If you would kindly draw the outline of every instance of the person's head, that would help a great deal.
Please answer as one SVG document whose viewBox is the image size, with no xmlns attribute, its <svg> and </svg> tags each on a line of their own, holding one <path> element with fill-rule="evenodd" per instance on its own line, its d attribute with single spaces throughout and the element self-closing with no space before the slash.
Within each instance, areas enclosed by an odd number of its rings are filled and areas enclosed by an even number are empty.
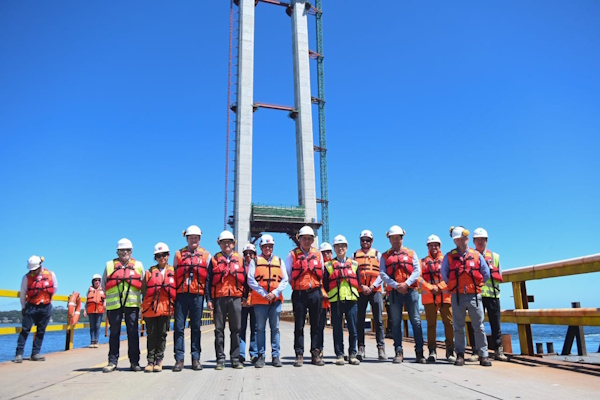
<svg viewBox="0 0 600 400">
<path fill-rule="evenodd" d="M 91 282 L 93 287 L 96 289 L 97 289 L 100 287 L 101 281 L 101 275 L 97 274 L 94 274 Z"/>
<path fill-rule="evenodd" d="M 245 264 L 248 265 L 252 259 L 256 258 L 256 249 L 255 245 L 251 243 L 247 243 L 243 248 L 243 255 Z"/>
<path fill-rule="evenodd" d="M 439 254 L 441 250 L 441 242 L 440 238 L 436 235 L 431 235 L 427 238 L 427 242 L 426 242 L 430 256 L 435 259 Z"/>
<path fill-rule="evenodd" d="M 483 254 L 485 252 L 487 245 L 488 238 L 488 234 L 486 230 L 482 228 L 476 228 L 473 233 L 473 242 L 477 251 Z"/>
<path fill-rule="evenodd" d="M 195 225 L 190 225 L 183 233 L 186 238 L 189 250 L 194 251 L 199 247 L 200 242 L 202 233 L 199 227 Z"/>
<path fill-rule="evenodd" d="M 315 235 L 313 229 L 309 226 L 304 226 L 298 231 L 297 238 L 300 244 L 300 247 L 303 251 L 308 252 L 314 241 Z"/>
<path fill-rule="evenodd" d="M 27 267 L 29 271 L 29 274 L 35 276 L 39 275 L 43 270 L 42 265 L 44 258 L 43 256 L 32 255 L 28 260 L 28 263 Z"/>
<path fill-rule="evenodd" d="M 322 255 L 324 263 L 325 262 L 329 261 L 333 258 L 332 256 L 333 250 L 331 245 L 327 242 L 322 242 L 319 248 L 319 249 Z"/>
<path fill-rule="evenodd" d="M 469 231 L 461 226 L 456 227 L 451 227 L 451 236 L 460 253 L 464 253 L 468 246 L 469 235 Z"/>
<path fill-rule="evenodd" d="M 363 230 L 360 235 L 360 243 L 361 249 L 365 252 L 366 252 L 371 248 L 373 240 L 373 235 L 371 231 L 369 230 Z"/>
<path fill-rule="evenodd" d="M 217 242 L 221 249 L 222 253 L 228 256 L 232 254 L 235 246 L 235 239 L 233 233 L 229 231 L 225 230 L 226 231 L 222 231 L 217 240 Z"/>
<path fill-rule="evenodd" d="M 396 251 L 400 250 L 402 246 L 403 240 L 403 236 L 405 235 L 405 231 L 401 227 L 397 225 L 392 225 L 386 234 L 390 242 L 392 249 Z"/>
<path fill-rule="evenodd" d="M 162 242 L 158 242 L 154 247 L 154 257 L 158 264 L 159 268 L 164 268 L 168 263 L 169 256 L 170 252 L 168 245 Z"/>
<path fill-rule="evenodd" d="M 267 234 L 262 236 L 260 245 L 263 256 L 268 259 L 272 256 L 274 247 L 274 240 L 272 236 Z"/>
<path fill-rule="evenodd" d="M 334 250 L 338 259 L 344 259 L 346 256 L 347 251 L 348 243 L 346 239 L 343 235 L 337 235 L 334 239 Z"/>
<path fill-rule="evenodd" d="M 123 238 L 118 241 L 117 246 L 117 253 L 118 257 L 122 264 L 124 264 L 128 263 L 131 257 L 132 251 L 133 248 L 132 243 L 129 239 L 125 238 Z"/>
</svg>

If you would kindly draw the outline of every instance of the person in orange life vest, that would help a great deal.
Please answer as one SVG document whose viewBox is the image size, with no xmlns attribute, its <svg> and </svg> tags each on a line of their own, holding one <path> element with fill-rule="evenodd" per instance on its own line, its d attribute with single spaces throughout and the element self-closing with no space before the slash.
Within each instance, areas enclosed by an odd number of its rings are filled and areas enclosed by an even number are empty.
<svg viewBox="0 0 600 400">
<path fill-rule="evenodd" d="M 139 364 L 140 357 L 139 342 L 139 314 L 141 299 L 142 280 L 144 273 L 143 264 L 131 257 L 133 247 L 131 241 L 125 237 L 117 242 L 117 252 L 118 257 L 108 261 L 105 268 L 102 279 L 102 287 L 106 295 L 107 320 L 109 324 L 109 344 L 108 365 L 103 368 L 103 372 L 108 373 L 116 371 L 119 356 L 121 329 L 121 324 L 124 317 L 127 332 L 128 352 L 130 363 L 130 371 L 137 372 L 142 370 Z"/>
<path fill-rule="evenodd" d="M 417 290 L 420 273 L 419 259 L 415 251 L 402 246 L 405 231 L 401 227 L 394 225 L 388 230 L 387 235 L 392 247 L 380 256 L 380 276 L 387 286 L 390 298 L 390 308 L 392 320 L 392 330 L 395 352 L 393 363 L 403 363 L 402 332 L 402 311 L 404 307 L 408 312 L 415 340 L 416 363 L 426 363 L 423 353 L 423 337 L 418 303 L 419 295 Z"/>
<path fill-rule="evenodd" d="M 321 358 L 323 357 L 324 339 L 324 329 L 326 325 L 327 321 L 327 313 L 330 309 L 331 305 L 328 298 L 324 298 L 322 302 L 322 307 L 320 316 L 319 321 L 319 331 L 318 335 L 317 348 L 319 349 Z M 323 264 L 333 259 L 333 249 L 328 242 L 322 242 L 319 248 L 323 260 Z"/>
<path fill-rule="evenodd" d="M 256 319 L 254 307 L 252 303 L 252 294 L 250 291 L 247 302 L 242 302 L 242 309 L 240 335 L 240 354 L 239 359 L 242 363 L 246 361 L 245 354 L 246 356 L 246 333 L 248 322 L 248 316 L 250 320 L 250 334 L 249 353 L 252 364 L 255 364 L 258 359 L 258 353 L 256 339 Z M 254 244 L 248 243 L 243 248 L 244 265 L 246 270 L 249 268 L 250 262 L 256 258 L 256 248 Z"/>
<path fill-rule="evenodd" d="M 298 230 L 297 239 L 300 245 L 291 251 L 285 261 L 289 282 L 292 288 L 292 303 L 295 322 L 294 333 L 294 348 L 296 356 L 293 366 L 298 367 L 303 366 L 304 342 L 304 328 L 307 311 L 309 315 L 311 346 L 310 344 L 311 363 L 320 366 L 325 365 L 317 348 L 319 332 L 319 323 L 323 299 L 328 296 L 322 287 L 322 279 L 323 269 L 320 252 L 312 247 L 315 237 L 313 229 L 307 225 Z"/>
<path fill-rule="evenodd" d="M 476 228 L 473 233 L 473 242 L 477 251 L 483 255 L 490 269 L 490 278 L 485 283 L 481 291 L 483 306 L 488 315 L 492 336 L 495 346 L 495 359 L 501 361 L 507 361 L 508 359 L 504 353 L 504 349 L 502 343 L 501 318 L 500 293 L 499 285 L 502 281 L 502 275 L 500 267 L 499 255 L 487 249 L 488 235 L 486 230 L 482 228 Z"/>
<path fill-rule="evenodd" d="M 258 359 L 255 364 L 255 368 L 261 368 L 265 366 L 266 346 L 266 327 L 267 319 L 269 320 L 272 352 L 272 366 L 277 367 L 283 367 L 280 358 L 280 334 L 279 327 L 280 317 L 283 300 L 283 290 L 288 286 L 288 278 L 286 268 L 283 260 L 273 254 L 274 240 L 271 235 L 266 234 L 261 237 L 261 255 L 250 262 L 248 273 L 248 284 L 252 292 L 252 299 L 256 315 L 256 327 L 258 355 Z"/>
<path fill-rule="evenodd" d="M 435 235 L 430 235 L 427 239 L 426 243 L 428 250 L 428 255 L 420 261 L 421 271 L 421 276 L 419 280 L 421 291 L 421 298 L 425 311 L 427 323 L 427 343 L 429 351 L 429 355 L 427 359 L 427 363 L 435 363 L 437 358 L 436 347 L 437 349 L 436 333 L 437 317 L 439 309 L 444 327 L 445 333 L 446 357 L 448 361 L 453 363 L 457 360 L 454 356 L 454 339 L 452 321 L 451 294 L 446 290 L 447 284 L 441 279 L 441 267 L 443 256 L 441 249 L 441 241 L 439 237 Z"/>
<path fill-rule="evenodd" d="M 457 354 L 454 366 L 464 366 L 465 336 L 465 317 L 468 309 L 475 336 L 475 348 L 479 350 L 479 360 L 481 366 L 491 366 L 491 361 L 489 360 L 487 342 L 483 323 L 484 315 L 480 292 L 484 283 L 490 276 L 490 270 L 482 255 L 468 247 L 469 233 L 463 226 L 451 227 L 451 236 L 454 241 L 456 248 L 446 254 L 443 259 L 441 272 L 442 278 L 448 285 L 448 290 L 451 294 L 455 347 Z"/>
<path fill-rule="evenodd" d="M 214 310 L 215 332 L 215 351 L 217 359 L 216 370 L 223 370 L 225 362 L 224 339 L 225 321 L 229 319 L 230 337 L 230 357 L 232 368 L 237 369 L 242 369 L 244 364 L 239 361 L 240 351 L 240 338 L 239 334 L 241 323 L 242 301 L 247 302 L 248 288 L 246 280 L 246 272 L 242 258 L 234 251 L 235 239 L 232 233 L 228 231 L 223 231 L 216 240 L 222 250 L 213 256 L 209 265 L 206 296 L 209 310 Z"/>
<path fill-rule="evenodd" d="M 92 279 L 91 285 L 88 290 L 85 307 L 83 314 L 89 318 L 91 343 L 89 347 L 93 348 L 97 348 L 99 347 L 98 343 L 102 320 L 106 305 L 106 296 L 104 291 L 101 286 L 101 275 L 95 274 Z"/>
<path fill-rule="evenodd" d="M 336 356 L 336 365 L 344 366 L 345 361 L 344 357 L 343 322 L 345 316 L 348 332 L 348 360 L 351 365 L 359 365 L 360 361 L 357 357 L 357 334 L 356 330 L 357 304 L 359 296 L 359 289 L 362 283 L 358 271 L 358 262 L 346 257 L 348 245 L 346 238 L 342 235 L 337 235 L 334 239 L 334 250 L 337 257 L 325 263 L 323 274 L 323 286 L 327 290 L 329 299 L 331 303 L 331 309 L 334 344 L 334 348 Z"/>
<path fill-rule="evenodd" d="M 168 265 L 169 253 L 169 248 L 165 243 L 159 242 L 154 247 L 154 257 L 158 264 L 153 266 L 145 273 L 142 289 L 143 298 L 142 307 L 142 314 L 146 323 L 147 337 L 147 365 L 144 372 L 161 372 L 166 344 L 167 331 L 170 325 L 170 319 L 173 314 L 176 295 L 176 288 L 175 273 L 173 267 Z"/>
<path fill-rule="evenodd" d="M 17 344 L 15 362 L 20 364 L 23 360 L 23 354 L 27 338 L 32 327 L 35 323 L 37 331 L 34 338 L 31 356 L 31 361 L 45 361 L 45 357 L 40 354 L 46 328 L 51 318 L 52 306 L 51 301 L 54 294 L 58 289 L 58 283 L 55 273 L 41 266 L 45 258 L 34 255 L 29 258 L 27 267 L 29 271 L 22 279 L 20 292 L 19 293 L 22 310 L 22 329 L 18 337 Z"/>
<path fill-rule="evenodd" d="M 365 321 L 367 305 L 370 304 L 374 323 L 374 329 L 376 336 L 379 360 L 387 360 L 385 352 L 385 338 L 382 314 L 383 316 L 382 282 L 379 272 L 380 268 L 379 261 L 381 255 L 377 250 L 372 248 L 373 236 L 371 230 L 363 230 L 360 235 L 360 242 L 361 248 L 354 253 L 353 258 L 359 265 L 359 269 L 360 279 L 362 283 L 359 289 L 359 297 L 357 305 L 357 315 L 358 349 L 357 358 L 362 361 L 365 354 Z"/>
<path fill-rule="evenodd" d="M 173 265 L 175 271 L 177 290 L 175 303 L 174 342 L 174 348 L 175 364 L 172 372 L 181 372 L 184 366 L 185 346 L 185 337 L 184 332 L 186 320 L 189 314 L 191 335 L 190 346 L 192 369 L 196 371 L 203 370 L 200 360 L 201 352 L 201 333 L 203 306 L 206 293 L 208 270 L 211 254 L 200 246 L 202 232 L 198 226 L 192 224 L 183 233 L 186 239 L 187 246 L 178 250 L 176 253 Z"/>
</svg>

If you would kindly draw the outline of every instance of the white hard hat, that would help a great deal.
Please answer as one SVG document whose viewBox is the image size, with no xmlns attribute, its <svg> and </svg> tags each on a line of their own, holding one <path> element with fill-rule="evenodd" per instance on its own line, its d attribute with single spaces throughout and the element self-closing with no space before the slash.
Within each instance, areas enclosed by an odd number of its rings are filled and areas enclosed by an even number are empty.
<svg viewBox="0 0 600 400">
<path fill-rule="evenodd" d="M 256 253 L 256 249 L 255 245 L 251 243 L 247 243 L 243 248 L 243 252 L 250 251 Z"/>
<path fill-rule="evenodd" d="M 170 251 L 168 245 L 162 242 L 158 242 L 160 243 L 155 244 L 154 249 L 154 254 L 169 252 Z"/>
<path fill-rule="evenodd" d="M 391 226 L 386 234 L 386 235 L 389 239 L 390 236 L 396 235 L 400 235 L 404 236 L 405 235 L 405 231 L 399 226 L 398 225 L 394 225 L 392 226 Z"/>
<path fill-rule="evenodd" d="M 346 239 L 343 235 L 338 235 L 336 236 L 335 236 L 333 244 L 335 245 L 333 246 L 340 244 L 345 244 L 347 245 L 348 243 Z"/>
<path fill-rule="evenodd" d="M 199 227 L 195 225 L 191 225 L 183 232 L 183 236 L 197 235 L 201 237 L 202 233 Z"/>
<path fill-rule="evenodd" d="M 468 237 L 468 236 L 470 232 L 462 226 L 457 226 L 459 227 L 451 227 L 451 231 L 450 229 L 452 240 L 457 239 L 463 237 Z"/>
<path fill-rule="evenodd" d="M 225 230 L 223 231 L 222 231 L 217 240 L 217 243 L 219 243 L 223 240 L 230 240 L 235 241 L 235 239 L 233 233 L 229 231 Z"/>
<path fill-rule="evenodd" d="M 333 251 L 332 247 L 328 242 L 324 242 L 320 245 L 319 249 L 321 252 L 326 251 Z"/>
<path fill-rule="evenodd" d="M 274 240 L 272 236 L 268 234 L 262 235 L 260 247 L 261 245 L 261 247 L 267 244 L 275 245 L 273 244 L 275 244 Z"/>
<path fill-rule="evenodd" d="M 311 236 L 315 237 L 314 230 L 309 226 L 303 226 L 299 231 L 297 235 L 297 237 L 304 236 L 304 235 Z"/>
<path fill-rule="evenodd" d="M 117 244 L 117 250 L 126 249 L 133 249 L 132 243 L 130 240 L 126 238 L 123 238 L 119 240 Z"/>
<path fill-rule="evenodd" d="M 440 239 L 437 235 L 430 235 L 427 239 L 426 245 L 427 243 L 427 245 L 431 243 L 439 243 L 441 247 L 441 245 L 442 243 Z"/>
<path fill-rule="evenodd" d="M 476 228 L 473 233 L 473 238 L 488 238 L 488 234 L 486 230 L 482 228 Z"/>
<path fill-rule="evenodd" d="M 96 279 L 102 279 L 102 278 L 100 274 L 94 274 L 92 280 L 92 281 Z"/>
<path fill-rule="evenodd" d="M 28 266 L 27 266 L 30 271 L 38 269 L 43 261 L 43 257 L 35 256 L 37 255 L 32 255 L 28 260 Z"/>
<path fill-rule="evenodd" d="M 360 238 L 367 237 L 371 239 L 373 239 L 373 235 L 371 231 L 369 230 L 363 230 L 360 235 Z"/>
</svg>

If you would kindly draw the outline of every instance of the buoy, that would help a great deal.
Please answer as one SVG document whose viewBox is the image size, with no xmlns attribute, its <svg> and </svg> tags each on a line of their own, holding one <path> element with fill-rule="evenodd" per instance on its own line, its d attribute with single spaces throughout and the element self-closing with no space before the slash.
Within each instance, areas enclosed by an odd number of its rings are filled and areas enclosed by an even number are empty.
<svg viewBox="0 0 600 400">
<path fill-rule="evenodd" d="M 80 317 L 81 303 L 81 299 L 79 293 L 74 291 L 70 296 L 68 300 L 68 325 L 72 327 L 77 323 Z"/>
</svg>

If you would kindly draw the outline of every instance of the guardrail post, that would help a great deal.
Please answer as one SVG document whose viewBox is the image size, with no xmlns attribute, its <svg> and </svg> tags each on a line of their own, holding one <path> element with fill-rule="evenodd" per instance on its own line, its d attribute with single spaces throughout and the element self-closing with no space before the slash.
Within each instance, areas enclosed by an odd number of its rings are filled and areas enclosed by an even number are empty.
<svg viewBox="0 0 600 400">
<path fill-rule="evenodd" d="M 534 352 L 531 328 L 531 324 L 517 324 L 518 328 L 520 346 L 521 350 L 521 354 L 533 356 Z M 515 309 L 528 309 L 528 300 L 526 288 L 526 284 L 523 280 L 519 282 L 513 282 L 513 292 L 515 307 Z"/>
<path fill-rule="evenodd" d="M 569 326 L 567 332 L 563 348 L 561 355 L 569 355 L 573 344 L 573 340 L 576 339 L 577 343 L 578 355 L 581 356 L 585 356 L 587 355 L 584 332 L 583 326 Z M 572 302 L 572 308 L 580 308 L 580 302 Z"/>
<path fill-rule="evenodd" d="M 66 330 L 65 350 L 66 351 L 73 349 L 74 330 L 74 326 L 69 325 Z"/>
</svg>

